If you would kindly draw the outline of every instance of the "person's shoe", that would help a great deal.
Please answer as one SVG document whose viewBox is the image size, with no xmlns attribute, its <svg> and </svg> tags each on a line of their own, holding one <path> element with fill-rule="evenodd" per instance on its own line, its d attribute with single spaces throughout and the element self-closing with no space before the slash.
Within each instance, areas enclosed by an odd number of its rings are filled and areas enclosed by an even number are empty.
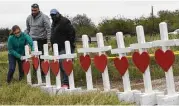
<svg viewBox="0 0 179 106">
<path fill-rule="evenodd" d="M 69 89 L 69 86 L 67 84 L 63 84 L 62 87 L 62 88 L 67 89 Z"/>
</svg>

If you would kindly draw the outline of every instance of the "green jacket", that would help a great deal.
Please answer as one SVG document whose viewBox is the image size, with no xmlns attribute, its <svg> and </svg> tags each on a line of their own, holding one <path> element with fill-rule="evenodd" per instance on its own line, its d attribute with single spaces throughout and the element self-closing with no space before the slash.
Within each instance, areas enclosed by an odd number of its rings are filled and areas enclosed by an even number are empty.
<svg viewBox="0 0 179 106">
<path fill-rule="evenodd" d="M 33 42 L 32 38 L 28 35 L 22 32 L 21 33 L 18 37 L 14 35 L 10 35 L 8 39 L 8 53 L 14 56 L 15 56 L 15 57 L 20 59 L 22 55 L 23 57 L 25 54 L 25 45 L 26 45 L 28 44 L 33 52 L 34 48 L 33 50 Z"/>
</svg>

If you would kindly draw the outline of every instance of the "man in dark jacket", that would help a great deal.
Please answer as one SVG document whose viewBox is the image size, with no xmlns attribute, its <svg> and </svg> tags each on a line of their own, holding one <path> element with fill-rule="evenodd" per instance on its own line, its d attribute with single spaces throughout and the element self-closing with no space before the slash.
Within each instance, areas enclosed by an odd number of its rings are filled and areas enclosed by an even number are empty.
<svg viewBox="0 0 179 106">
<path fill-rule="evenodd" d="M 51 34 L 51 44 L 57 43 L 58 44 L 59 54 L 65 54 L 65 41 L 70 41 L 71 47 L 71 51 L 74 52 L 75 46 L 75 30 L 70 21 L 70 20 L 62 16 L 58 11 L 59 10 L 53 9 L 50 11 L 50 15 L 52 19 Z M 60 60 L 60 66 L 61 74 L 63 79 L 62 82 L 63 83 L 62 87 L 67 88 L 69 87 L 69 84 L 68 77 L 64 71 L 63 67 L 62 66 L 62 61 L 64 60 Z"/>
</svg>

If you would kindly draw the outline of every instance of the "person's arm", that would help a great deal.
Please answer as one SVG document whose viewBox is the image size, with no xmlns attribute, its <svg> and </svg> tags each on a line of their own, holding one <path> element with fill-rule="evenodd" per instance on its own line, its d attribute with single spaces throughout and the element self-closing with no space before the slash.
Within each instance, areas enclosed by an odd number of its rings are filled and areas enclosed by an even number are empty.
<svg viewBox="0 0 179 106">
<path fill-rule="evenodd" d="M 34 51 L 33 42 L 32 38 L 27 34 L 25 34 L 25 39 L 27 42 L 27 43 L 30 47 L 32 51 Z"/>
<path fill-rule="evenodd" d="M 51 29 L 50 20 L 48 16 L 44 15 L 44 22 L 43 20 L 45 28 L 47 32 L 47 41 L 49 44 L 50 40 L 51 34 Z"/>
<path fill-rule="evenodd" d="M 12 38 L 10 36 L 8 39 L 8 52 L 17 58 L 19 58 L 20 60 L 21 56 L 21 55 L 14 50 L 12 44 L 13 46 L 12 42 Z"/>
<path fill-rule="evenodd" d="M 30 30 L 29 17 L 26 19 L 26 28 L 25 33 L 28 34 L 29 34 Z"/>
</svg>

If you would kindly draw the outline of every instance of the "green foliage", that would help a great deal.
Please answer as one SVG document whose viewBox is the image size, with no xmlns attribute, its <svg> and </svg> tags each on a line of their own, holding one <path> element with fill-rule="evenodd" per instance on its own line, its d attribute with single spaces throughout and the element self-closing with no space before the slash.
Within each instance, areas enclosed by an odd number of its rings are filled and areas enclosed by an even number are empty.
<svg viewBox="0 0 179 106">
<path fill-rule="evenodd" d="M 117 33 L 115 32 L 121 31 L 125 34 L 135 34 L 135 28 L 133 20 L 123 18 L 119 18 L 119 19 L 114 18 L 110 20 L 103 20 L 98 26 L 99 31 L 105 34 L 106 35 L 114 35 Z"/>
<path fill-rule="evenodd" d="M 0 42 L 6 42 L 8 38 L 10 30 L 7 28 L 0 28 Z"/>
<path fill-rule="evenodd" d="M 80 15 L 79 14 L 77 15 L 73 18 L 72 17 L 72 21 L 71 19 L 72 23 L 76 30 L 76 33 L 77 37 L 80 37 L 84 34 L 86 34 L 90 36 L 94 36 L 95 35 L 97 31 L 96 27 L 93 22 L 92 22 L 90 18 L 88 18 L 86 14 Z"/>
</svg>

